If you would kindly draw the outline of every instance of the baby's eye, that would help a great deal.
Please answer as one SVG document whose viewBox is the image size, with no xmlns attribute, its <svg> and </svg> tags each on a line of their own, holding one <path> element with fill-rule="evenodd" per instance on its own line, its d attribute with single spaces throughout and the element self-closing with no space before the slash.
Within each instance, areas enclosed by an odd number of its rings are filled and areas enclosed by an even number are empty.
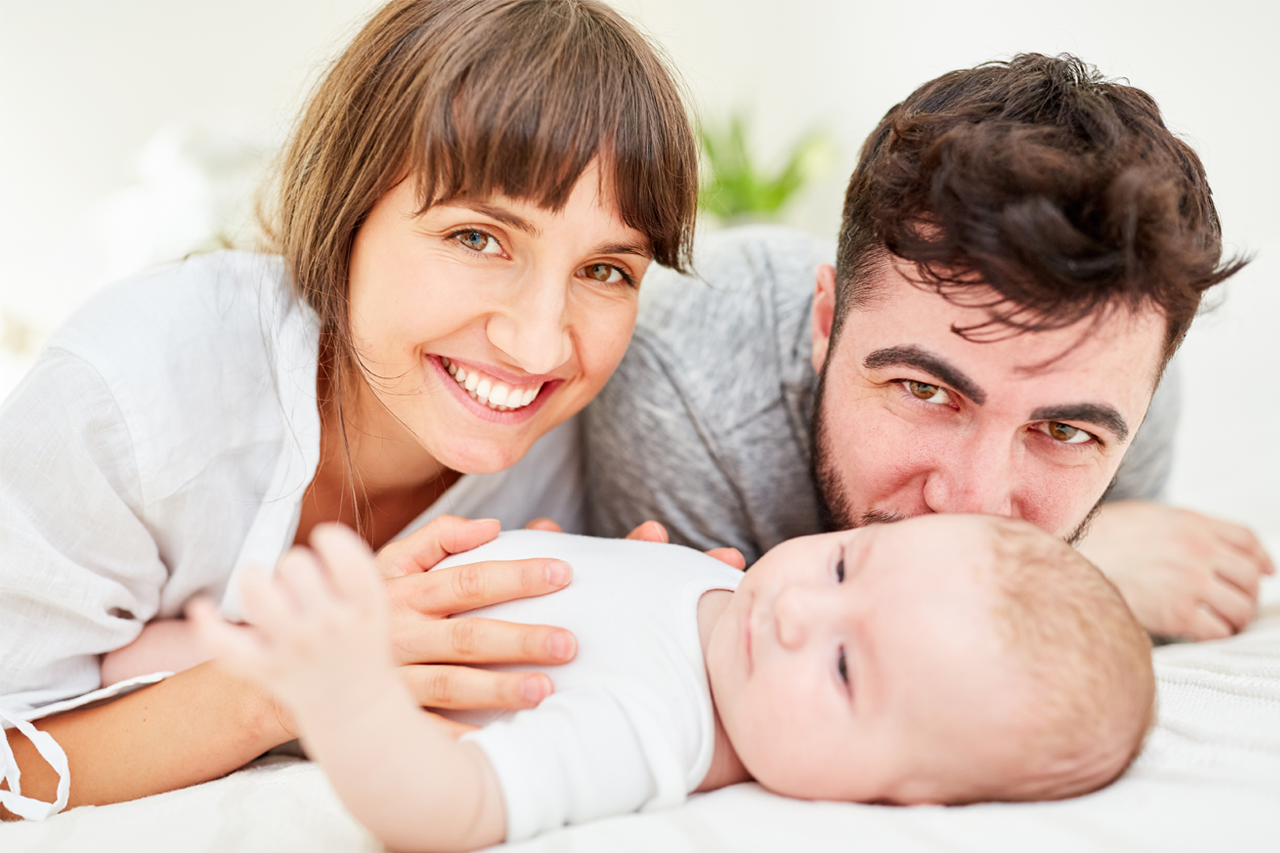
<svg viewBox="0 0 1280 853">
<path fill-rule="evenodd" d="M 949 404 L 951 400 L 949 392 L 942 387 L 928 383 L 912 380 L 903 380 L 903 387 L 917 399 L 926 402 L 937 404 Z"/>
<path fill-rule="evenodd" d="M 1067 444 L 1084 444 L 1094 438 L 1091 434 L 1086 431 L 1061 422 L 1046 422 L 1044 430 L 1049 436 L 1058 441 Z"/>
<path fill-rule="evenodd" d="M 838 582 L 843 582 L 845 578 L 844 560 L 842 558 L 838 560 L 835 568 L 835 572 Z"/>
<path fill-rule="evenodd" d="M 489 254 L 497 254 L 501 252 L 501 247 L 497 240 L 487 233 L 483 231 L 472 229 L 457 232 L 451 236 L 464 246 L 478 253 Z"/>
<path fill-rule="evenodd" d="M 847 669 L 847 665 L 845 648 L 841 646 L 838 652 L 837 667 L 839 675 L 843 683 L 848 685 L 849 681 Z"/>
</svg>

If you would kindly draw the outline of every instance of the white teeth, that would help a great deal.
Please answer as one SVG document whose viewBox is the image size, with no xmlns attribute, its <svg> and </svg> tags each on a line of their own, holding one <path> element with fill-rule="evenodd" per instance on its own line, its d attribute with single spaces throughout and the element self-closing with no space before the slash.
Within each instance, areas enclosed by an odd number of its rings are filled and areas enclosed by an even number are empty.
<svg viewBox="0 0 1280 853">
<path fill-rule="evenodd" d="M 528 405 L 537 397 L 542 387 L 541 384 L 522 389 L 515 388 L 486 376 L 474 370 L 469 372 L 463 368 L 442 357 L 441 362 L 453 378 L 475 399 L 498 411 L 512 411 Z"/>
</svg>

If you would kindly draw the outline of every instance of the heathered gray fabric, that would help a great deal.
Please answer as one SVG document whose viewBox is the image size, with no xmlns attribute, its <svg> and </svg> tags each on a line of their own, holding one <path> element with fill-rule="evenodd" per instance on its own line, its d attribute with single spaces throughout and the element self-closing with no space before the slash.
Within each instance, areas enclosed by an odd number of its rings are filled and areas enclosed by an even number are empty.
<svg viewBox="0 0 1280 853">
<path fill-rule="evenodd" d="M 728 545 L 742 550 L 749 564 L 779 541 L 820 531 L 815 490 L 810 475 L 810 424 L 816 375 L 811 365 L 810 315 L 815 269 L 834 258 L 834 245 L 802 233 L 776 227 L 753 226 L 701 237 L 694 264 L 700 280 L 653 266 L 643 282 L 637 331 L 622 365 L 587 411 L 585 428 L 591 532 L 620 537 L 647 519 L 665 523 L 674 542 L 704 549 Z M 1168 476 L 1178 406 L 1176 378 L 1168 374 L 1125 460 L 1110 498 L 1157 498 Z"/>
</svg>

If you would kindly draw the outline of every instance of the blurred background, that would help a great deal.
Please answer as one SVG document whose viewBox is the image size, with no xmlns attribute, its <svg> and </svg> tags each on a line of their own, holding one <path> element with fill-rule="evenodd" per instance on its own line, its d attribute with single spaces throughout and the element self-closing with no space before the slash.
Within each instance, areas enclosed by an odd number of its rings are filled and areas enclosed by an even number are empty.
<svg viewBox="0 0 1280 853">
<path fill-rule="evenodd" d="M 1280 444 L 1270 427 L 1280 424 L 1280 394 L 1257 385 L 1274 357 L 1280 301 L 1280 172 L 1275 153 L 1280 135 L 1274 38 L 1280 31 L 1280 2 L 1211 2 L 819 2 L 815 0 L 613 0 L 664 47 L 683 76 L 720 172 L 703 228 L 723 227 L 722 220 L 773 219 L 834 239 L 842 194 L 862 140 L 886 110 L 920 84 L 945 71 L 1023 52 L 1071 52 L 1155 95 L 1171 128 L 1191 142 L 1206 163 L 1229 248 L 1257 257 L 1197 322 L 1181 354 L 1186 399 L 1170 499 L 1280 537 Z M 222 242 L 253 246 L 253 199 L 311 84 L 378 3 L 373 0 L 0 0 L 0 397 L 16 384 L 48 334 L 102 283 Z"/>
</svg>

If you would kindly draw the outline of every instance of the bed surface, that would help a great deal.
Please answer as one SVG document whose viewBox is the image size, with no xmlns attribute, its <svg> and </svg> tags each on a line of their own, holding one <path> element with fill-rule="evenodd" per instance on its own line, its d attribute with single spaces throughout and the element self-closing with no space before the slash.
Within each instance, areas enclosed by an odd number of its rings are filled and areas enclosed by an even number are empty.
<svg viewBox="0 0 1280 853">
<path fill-rule="evenodd" d="M 1065 802 L 905 808 L 793 801 L 770 795 L 752 783 L 692 797 L 681 809 L 619 817 L 565 829 L 504 849 L 504 853 L 567 853 L 571 851 L 833 851 L 866 850 L 910 853 L 1028 851 L 1280 851 L 1280 578 L 1264 581 L 1259 619 L 1244 633 L 1226 641 L 1165 646 L 1154 651 L 1160 706 L 1157 724 L 1139 758 L 1119 782 L 1095 794 Z M 297 759 L 272 756 L 218 781 L 129 803 L 76 809 L 44 822 L 0 825 L 0 849 L 3 853 L 197 851 L 378 851 L 383 848 L 346 814 L 317 766 Z M 1280 555 L 1280 535 L 1267 540 L 1272 554 Z"/>
</svg>

